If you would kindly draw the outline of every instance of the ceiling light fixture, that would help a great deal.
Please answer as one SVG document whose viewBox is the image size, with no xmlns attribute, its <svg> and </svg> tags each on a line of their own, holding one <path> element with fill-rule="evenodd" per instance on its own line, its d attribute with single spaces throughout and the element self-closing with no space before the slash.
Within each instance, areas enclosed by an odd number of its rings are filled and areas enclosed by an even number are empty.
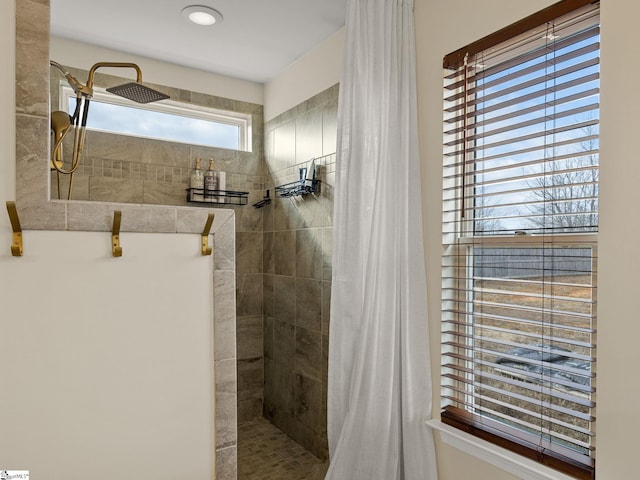
<svg viewBox="0 0 640 480">
<path fill-rule="evenodd" d="M 195 24 L 203 26 L 209 26 L 222 21 L 223 17 L 220 12 L 210 7 L 199 5 L 192 5 L 184 8 L 182 12 L 183 17 Z"/>
</svg>

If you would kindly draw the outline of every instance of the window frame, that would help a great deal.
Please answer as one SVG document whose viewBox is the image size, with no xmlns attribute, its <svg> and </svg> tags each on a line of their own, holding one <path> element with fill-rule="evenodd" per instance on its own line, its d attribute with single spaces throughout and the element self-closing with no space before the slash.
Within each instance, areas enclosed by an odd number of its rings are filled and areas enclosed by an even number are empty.
<svg viewBox="0 0 640 480">
<path fill-rule="evenodd" d="M 238 127 L 238 148 L 236 149 L 205 143 L 189 143 L 178 140 L 149 135 L 144 135 L 123 131 L 98 129 L 87 126 L 87 130 L 99 131 L 117 135 L 132 136 L 141 138 L 214 148 L 223 148 L 237 151 L 252 152 L 252 115 L 243 113 L 217 109 L 200 105 L 167 99 L 162 101 L 144 104 L 140 104 L 110 93 L 104 88 L 94 86 L 91 102 L 107 104 L 138 110 L 145 110 L 212 122 L 220 124 Z M 61 80 L 59 84 L 59 110 L 69 112 L 69 100 L 76 100 L 76 95 L 71 87 L 65 82 Z"/>
<path fill-rule="evenodd" d="M 448 302 L 473 303 L 473 289 L 467 285 L 458 291 L 456 298 L 445 298 L 446 290 L 457 290 L 449 285 L 453 278 L 461 278 L 452 271 L 463 272 L 466 279 L 474 277 L 467 273 L 472 261 L 469 253 L 476 246 L 487 248 L 500 246 L 512 248 L 517 246 L 538 248 L 551 244 L 555 247 L 571 246 L 591 249 L 591 273 L 594 298 L 597 287 L 597 233 L 564 233 L 517 235 L 493 234 L 485 235 L 474 232 L 476 219 L 472 218 L 476 205 L 469 205 L 469 199 L 476 198 L 472 181 L 460 183 L 460 178 L 474 178 L 474 171 L 461 174 L 455 173 L 458 183 L 451 188 L 451 180 L 444 171 L 443 192 L 448 188 L 462 193 L 456 202 L 462 205 L 449 212 L 445 206 L 448 202 L 443 199 L 443 257 L 442 280 L 443 304 L 442 335 L 443 349 L 447 343 L 445 314 Z M 582 480 L 595 478 L 595 456 L 588 465 L 578 455 L 574 458 L 569 451 L 567 455 L 561 454 L 562 446 L 555 451 L 541 448 L 535 437 L 520 431 L 512 435 L 508 433 L 509 428 L 502 425 L 500 429 L 493 428 L 487 418 L 460 407 L 454 407 L 445 401 L 443 392 L 442 422 Z M 473 55 L 528 34 L 533 30 L 540 32 L 541 25 L 597 2 L 582 0 L 564 0 L 542 11 L 452 53 L 446 56 L 443 62 L 445 69 L 450 71 Z M 473 328 L 473 320 L 458 320 L 461 337 L 475 334 L 464 329 Z M 475 158 L 463 156 L 460 164 L 468 165 L 476 165 Z M 443 374 L 441 381 L 444 389 L 452 380 Z M 476 376 L 475 357 L 469 362 L 475 365 L 468 375 Z M 465 313 L 461 316 L 473 317 L 475 309 L 470 307 L 471 313 Z M 447 229 L 446 222 L 455 222 L 454 229 Z M 453 218 L 462 211 L 462 218 Z M 468 96 L 466 86 L 462 96 Z M 462 149 L 467 150 L 465 138 Z M 466 120 L 462 130 L 467 130 Z M 465 77 L 465 85 L 471 84 Z M 459 391 L 460 398 L 466 395 Z M 466 109 L 462 116 L 466 118 Z M 461 364 L 469 360 L 460 360 Z M 469 149 L 473 155 L 474 149 Z"/>
</svg>

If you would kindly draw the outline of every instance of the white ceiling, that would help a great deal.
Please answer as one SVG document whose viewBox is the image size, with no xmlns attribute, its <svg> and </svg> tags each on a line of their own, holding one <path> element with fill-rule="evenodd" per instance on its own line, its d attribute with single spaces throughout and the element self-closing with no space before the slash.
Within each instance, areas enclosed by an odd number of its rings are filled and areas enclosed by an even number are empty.
<svg viewBox="0 0 640 480">
<path fill-rule="evenodd" d="M 299 58 L 344 26 L 347 0 L 51 0 L 51 29 L 52 35 L 108 48 L 242 79 L 263 83 L 274 77 Z M 193 4 L 209 6 L 221 12 L 224 18 L 222 22 L 210 27 L 197 26 L 186 21 L 181 14 L 182 8 Z"/>
</svg>

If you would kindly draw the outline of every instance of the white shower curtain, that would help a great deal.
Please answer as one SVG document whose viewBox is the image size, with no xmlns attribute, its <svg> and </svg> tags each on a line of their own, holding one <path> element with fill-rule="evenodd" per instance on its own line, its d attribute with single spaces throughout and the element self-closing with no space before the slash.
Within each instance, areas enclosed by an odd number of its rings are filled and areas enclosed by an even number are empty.
<svg viewBox="0 0 640 480">
<path fill-rule="evenodd" d="M 330 465 L 325 480 L 433 480 L 437 477 L 432 433 L 425 423 L 431 416 L 431 387 L 423 241 L 419 155 L 418 150 L 413 0 L 348 0 L 344 72 L 340 86 L 338 144 L 334 215 L 333 275 L 329 355 L 328 426 Z"/>
</svg>

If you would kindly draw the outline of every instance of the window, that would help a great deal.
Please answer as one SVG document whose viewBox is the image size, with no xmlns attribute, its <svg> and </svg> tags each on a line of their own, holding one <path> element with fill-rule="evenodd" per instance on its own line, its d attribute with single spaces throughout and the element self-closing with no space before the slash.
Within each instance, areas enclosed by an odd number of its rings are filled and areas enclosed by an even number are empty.
<svg viewBox="0 0 640 480">
<path fill-rule="evenodd" d="M 112 133 L 205 146 L 245 151 L 250 151 L 251 115 L 221 110 L 168 100 L 146 104 L 139 104 L 106 92 L 104 89 L 94 88 L 94 94 L 90 103 L 87 128 Z M 60 84 L 61 109 L 72 113 L 75 108 L 76 97 L 72 89 L 65 83 Z"/>
<path fill-rule="evenodd" d="M 445 57 L 443 223 L 442 398 L 442 421 L 579 478 L 594 478 L 595 448 L 597 236 L 598 224 L 599 34 L 598 6 L 589 1 L 564 1 Z"/>
</svg>

